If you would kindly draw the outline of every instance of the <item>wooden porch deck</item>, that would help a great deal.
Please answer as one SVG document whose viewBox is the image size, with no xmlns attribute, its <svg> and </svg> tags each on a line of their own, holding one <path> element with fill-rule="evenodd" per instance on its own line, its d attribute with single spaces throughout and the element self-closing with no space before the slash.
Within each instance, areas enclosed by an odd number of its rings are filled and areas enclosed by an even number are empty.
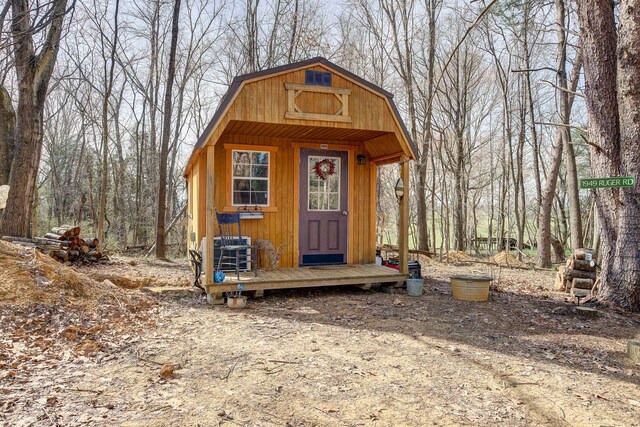
<svg viewBox="0 0 640 427">
<path fill-rule="evenodd" d="M 244 284 L 244 291 L 327 286 L 348 285 L 369 285 L 373 283 L 382 283 L 401 282 L 409 276 L 387 267 L 371 264 L 358 264 L 354 265 L 322 266 L 274 269 L 270 271 L 259 271 L 256 278 L 252 272 L 242 272 L 239 281 L 234 273 L 229 272 L 224 282 L 206 286 L 207 292 L 212 293 L 235 291 L 238 283 Z"/>
</svg>

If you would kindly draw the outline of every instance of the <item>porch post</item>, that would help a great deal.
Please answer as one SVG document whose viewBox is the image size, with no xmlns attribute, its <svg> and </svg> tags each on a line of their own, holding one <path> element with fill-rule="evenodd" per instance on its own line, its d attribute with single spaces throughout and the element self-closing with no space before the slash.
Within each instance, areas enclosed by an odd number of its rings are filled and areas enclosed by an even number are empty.
<svg viewBox="0 0 640 427">
<path fill-rule="evenodd" d="M 215 147 L 209 144 L 206 148 L 206 169 L 207 173 L 206 180 L 206 252 L 205 266 L 206 285 L 214 285 L 214 233 L 215 235 L 214 226 L 214 154 Z"/>
<path fill-rule="evenodd" d="M 404 193 L 400 200 L 399 219 L 399 250 L 400 272 L 403 274 L 408 274 L 408 240 L 409 218 L 409 160 L 406 156 L 402 156 L 400 164 L 400 177 L 404 184 Z"/>
</svg>

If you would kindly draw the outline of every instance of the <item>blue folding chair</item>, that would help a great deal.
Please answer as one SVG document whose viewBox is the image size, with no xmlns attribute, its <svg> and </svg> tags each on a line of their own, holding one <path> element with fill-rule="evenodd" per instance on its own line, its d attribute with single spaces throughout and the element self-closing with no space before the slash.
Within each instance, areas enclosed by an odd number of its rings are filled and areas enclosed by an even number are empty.
<svg viewBox="0 0 640 427">
<path fill-rule="evenodd" d="M 257 278 L 257 247 L 242 243 L 241 238 L 242 238 L 240 217 L 239 211 L 234 213 L 218 213 L 216 209 L 215 213 L 220 235 L 220 245 L 219 247 L 220 253 L 217 266 L 218 271 L 222 269 L 223 265 L 229 266 L 233 265 L 238 279 L 240 279 L 240 264 L 252 261 L 254 273 Z M 226 263 L 222 260 L 229 260 Z M 249 255 L 246 251 L 250 251 Z"/>
</svg>

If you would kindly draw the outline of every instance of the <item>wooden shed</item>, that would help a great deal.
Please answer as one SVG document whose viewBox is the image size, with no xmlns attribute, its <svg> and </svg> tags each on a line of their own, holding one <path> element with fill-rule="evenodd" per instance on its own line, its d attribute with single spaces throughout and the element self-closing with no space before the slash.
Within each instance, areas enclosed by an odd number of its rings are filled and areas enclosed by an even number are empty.
<svg viewBox="0 0 640 427">
<path fill-rule="evenodd" d="M 253 244 L 259 239 L 269 240 L 283 250 L 277 270 L 259 272 L 258 278 L 248 273 L 242 276 L 246 290 L 401 281 L 407 277 L 409 161 L 415 159 L 416 151 L 389 92 L 321 57 L 236 77 L 207 127 L 199 138 L 186 167 L 185 176 L 188 182 L 188 243 L 193 249 L 205 242 L 205 272 L 214 271 L 214 248 L 217 231 L 214 212 L 242 212 L 242 232 Z M 400 271 L 375 265 L 376 183 L 377 166 L 397 162 L 407 190 L 400 200 Z M 237 278 L 231 274 L 223 284 L 214 284 L 212 274 L 206 274 L 207 292 L 216 293 L 237 289 Z"/>
</svg>

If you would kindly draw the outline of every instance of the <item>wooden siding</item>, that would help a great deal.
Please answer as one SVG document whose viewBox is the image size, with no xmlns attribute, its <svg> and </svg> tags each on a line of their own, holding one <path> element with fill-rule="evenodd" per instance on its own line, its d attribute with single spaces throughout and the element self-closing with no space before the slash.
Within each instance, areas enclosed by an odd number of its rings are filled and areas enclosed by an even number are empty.
<svg viewBox="0 0 640 427">
<path fill-rule="evenodd" d="M 298 267 L 298 190 L 299 146 L 349 150 L 349 182 L 348 263 L 353 264 L 366 264 L 375 261 L 376 165 L 399 161 L 403 158 L 414 158 L 408 142 L 388 97 L 319 63 L 310 66 L 243 81 L 211 130 L 206 143 L 192 154 L 187 167 L 190 227 L 195 232 L 197 248 L 207 231 L 206 225 L 212 214 L 207 211 L 207 193 L 212 194 L 206 182 L 214 182 L 213 204 L 218 211 L 235 210 L 230 199 L 231 176 L 229 149 L 240 146 L 265 146 L 274 148 L 271 155 L 270 206 L 264 210 L 263 219 L 242 220 L 242 233 L 251 237 L 253 242 L 259 239 L 269 239 L 277 246 L 283 245 L 284 249 L 279 268 Z M 348 91 L 348 121 L 332 120 L 327 115 L 346 112 L 339 110 L 340 103 L 335 94 L 312 91 L 305 92 L 296 99 L 297 106 L 303 111 L 324 114 L 323 120 L 286 118 L 287 106 L 286 83 L 303 83 L 306 69 L 332 72 L 333 76 L 333 87 Z M 357 165 L 356 156 L 362 154 L 367 158 L 367 165 Z M 213 168 L 207 166 L 207 158 L 213 161 Z M 208 178 L 208 172 L 213 171 L 213 176 Z"/>
<path fill-rule="evenodd" d="M 329 129 L 362 130 L 392 133 L 383 140 L 372 141 L 372 147 L 368 149 L 372 157 L 401 153 L 413 159 L 413 154 L 404 135 L 402 127 L 387 98 L 321 64 L 316 64 L 298 69 L 245 81 L 241 85 L 235 96 L 227 106 L 208 138 L 207 144 L 216 144 L 232 121 L 261 123 L 264 129 L 251 134 L 259 134 L 269 127 L 269 132 L 278 133 L 278 127 L 273 124 L 289 126 L 293 125 L 303 132 L 305 127 L 312 127 Z M 348 103 L 348 112 L 351 122 L 335 122 L 320 120 L 308 120 L 285 118 L 287 110 L 287 94 L 284 83 L 305 83 L 304 73 L 309 69 L 333 73 L 333 87 L 351 90 Z M 332 112 L 337 103 L 333 94 L 306 92 L 301 100 L 305 107 L 313 111 Z M 205 147 L 201 147 L 192 154 L 188 167 L 199 157 Z M 288 137 L 297 137 L 292 135 L 278 135 Z M 294 131 L 292 127 L 287 131 Z"/>
<path fill-rule="evenodd" d="M 295 119 L 288 119 L 284 117 L 287 110 L 287 99 L 285 87 L 285 83 L 303 83 L 305 70 L 302 69 L 279 75 L 245 83 L 228 110 L 227 119 L 252 122 L 277 123 L 305 126 L 328 127 L 351 129 L 363 129 L 373 131 L 393 132 L 396 137 L 389 147 L 390 151 L 403 151 L 399 143 L 401 130 L 398 125 L 385 97 L 360 86 L 338 74 L 333 73 L 333 88 L 351 89 L 348 114 L 351 118 L 351 123 Z M 339 104 L 334 95 L 316 92 L 304 92 L 301 101 L 307 111 L 327 113 L 334 112 Z M 308 69 L 323 71 L 329 71 L 319 64 Z"/>
<path fill-rule="evenodd" d="M 253 146 L 269 146 L 276 147 L 277 151 L 272 152 L 271 165 L 272 176 L 270 190 L 271 206 L 275 211 L 264 212 L 264 218 L 243 220 L 241 225 L 243 234 L 251 237 L 253 242 L 257 239 L 271 240 L 275 246 L 286 245 L 279 267 L 296 267 L 298 263 L 297 249 L 298 245 L 297 224 L 297 196 L 296 191 L 298 178 L 295 165 L 298 148 L 294 146 L 295 141 L 287 139 L 240 135 L 224 134 L 215 148 L 215 206 L 220 211 L 231 205 L 227 191 L 231 177 L 227 162 L 227 149 L 224 144 L 246 145 L 248 150 Z M 376 202 L 370 183 L 372 168 L 368 165 L 358 165 L 356 161 L 351 161 L 349 224 L 349 263 L 372 263 L 375 258 L 375 242 L 370 231 L 374 225 L 372 221 L 370 206 Z M 358 154 L 365 154 L 361 144 L 353 146 L 353 158 Z M 319 144 L 311 144 L 319 148 Z"/>
</svg>

